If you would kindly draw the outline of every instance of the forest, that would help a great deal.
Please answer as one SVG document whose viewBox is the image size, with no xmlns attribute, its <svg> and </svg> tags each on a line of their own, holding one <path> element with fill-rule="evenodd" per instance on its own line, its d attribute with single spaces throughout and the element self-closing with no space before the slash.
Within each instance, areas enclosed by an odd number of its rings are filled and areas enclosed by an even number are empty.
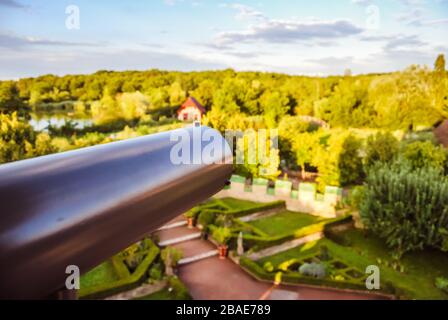
<svg viewBox="0 0 448 320">
<path fill-rule="evenodd" d="M 349 71 L 343 76 L 312 77 L 260 72 L 237 72 L 230 69 L 218 71 L 194 72 L 178 72 L 157 70 L 116 72 L 112 71 L 99 71 L 90 75 L 67 75 L 62 77 L 51 75 L 0 82 L 1 129 L 0 134 L 0 162 L 7 162 L 176 128 L 183 125 L 175 117 L 176 111 L 188 96 L 194 96 L 207 110 L 203 123 L 219 130 L 277 128 L 279 136 L 279 153 L 277 159 L 268 164 L 277 168 L 276 174 L 266 177 L 273 178 L 283 171 L 292 170 L 301 171 L 304 179 L 306 171 L 316 172 L 320 186 L 330 185 L 345 186 L 362 182 L 368 168 L 374 160 L 393 158 L 395 154 L 410 158 L 428 154 L 435 163 L 446 166 L 446 153 L 432 135 L 432 129 L 448 118 L 448 80 L 444 55 L 438 55 L 433 68 L 413 64 L 405 70 L 384 74 L 351 75 Z M 43 130 L 37 130 L 29 124 L 30 115 L 36 112 L 42 114 L 63 113 L 67 115 L 63 125 L 57 126 L 50 124 Z M 248 165 L 238 165 L 236 170 L 249 176 L 258 176 L 259 168 Z M 93 122 L 79 129 L 69 118 L 82 116 Z"/>
</svg>

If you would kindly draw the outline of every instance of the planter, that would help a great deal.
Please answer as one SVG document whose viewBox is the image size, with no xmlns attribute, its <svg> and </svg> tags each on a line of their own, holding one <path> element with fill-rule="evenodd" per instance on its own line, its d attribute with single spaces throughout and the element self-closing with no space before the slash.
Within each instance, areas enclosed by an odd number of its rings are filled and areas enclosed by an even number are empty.
<svg viewBox="0 0 448 320">
<path fill-rule="evenodd" d="M 228 247 L 225 245 L 221 245 L 218 247 L 219 259 L 226 259 L 228 251 Z"/>
<path fill-rule="evenodd" d="M 194 221 L 192 217 L 188 217 L 190 218 L 187 218 L 187 227 L 190 229 L 194 227 Z"/>
</svg>

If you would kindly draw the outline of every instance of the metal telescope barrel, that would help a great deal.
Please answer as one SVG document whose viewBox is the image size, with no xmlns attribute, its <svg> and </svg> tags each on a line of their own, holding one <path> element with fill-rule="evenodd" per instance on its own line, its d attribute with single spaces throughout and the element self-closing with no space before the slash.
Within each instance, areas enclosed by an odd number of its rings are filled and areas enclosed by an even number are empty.
<svg viewBox="0 0 448 320">
<path fill-rule="evenodd" d="M 232 151 L 225 140 L 216 130 L 202 126 L 191 127 L 165 132 L 12 163 L 0 166 L 0 299 L 27 299 L 44 298 L 64 287 L 67 275 L 65 271 L 67 266 L 76 265 L 84 273 L 165 223 L 221 190 L 229 179 L 232 169 Z M 193 163 L 173 161 L 173 153 L 185 158 L 185 153 L 191 152 L 190 159 L 196 158 Z M 208 152 L 212 143 L 222 149 Z M 186 148 L 179 150 L 181 136 Z M 204 155 L 202 161 L 196 161 L 200 152 Z"/>
</svg>

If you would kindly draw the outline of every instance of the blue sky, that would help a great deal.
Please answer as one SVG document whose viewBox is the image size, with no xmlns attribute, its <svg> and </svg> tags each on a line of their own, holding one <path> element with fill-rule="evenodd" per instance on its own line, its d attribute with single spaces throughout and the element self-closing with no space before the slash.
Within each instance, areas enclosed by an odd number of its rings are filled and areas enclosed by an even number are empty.
<svg viewBox="0 0 448 320">
<path fill-rule="evenodd" d="M 410 64 L 425 64 L 431 66 L 438 53 L 448 53 L 448 0 L 270 0 L 239 1 L 207 0 L 129 0 L 125 1 L 105 0 L 69 0 L 0 0 L 0 79 L 9 79 L 46 74 L 91 73 L 101 69 L 116 70 L 143 70 L 153 68 L 187 71 L 232 68 L 239 70 L 273 71 L 294 74 L 318 75 L 341 74 L 349 67 L 354 73 L 384 72 L 403 69 Z M 79 28 L 67 28 L 66 21 L 74 16 L 65 11 L 70 4 L 79 8 Z"/>
</svg>

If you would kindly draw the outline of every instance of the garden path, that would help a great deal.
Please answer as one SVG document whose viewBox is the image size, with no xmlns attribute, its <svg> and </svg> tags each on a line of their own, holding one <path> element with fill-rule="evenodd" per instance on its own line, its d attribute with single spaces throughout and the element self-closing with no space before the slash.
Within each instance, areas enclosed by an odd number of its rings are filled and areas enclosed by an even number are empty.
<svg viewBox="0 0 448 320">
<path fill-rule="evenodd" d="M 268 300 L 273 299 L 324 300 L 351 300 L 382 299 L 380 297 L 366 293 L 347 292 L 338 290 L 315 288 L 300 285 L 294 286 L 284 285 L 280 285 L 273 288 L 271 283 L 258 281 L 229 259 L 222 260 L 215 256 L 205 258 L 189 263 L 183 264 L 178 266 L 178 276 L 187 287 L 193 299 L 216 300 L 257 300 L 262 298 Z M 203 254 L 217 248 L 208 241 L 201 239 L 195 239 L 174 244 L 173 246 L 183 251 L 184 258 Z M 192 229 L 182 226 L 171 232 L 179 236 L 183 234 L 190 234 L 195 232 L 199 229 Z M 170 229 L 166 229 L 157 231 L 159 237 L 165 239 Z"/>
</svg>

